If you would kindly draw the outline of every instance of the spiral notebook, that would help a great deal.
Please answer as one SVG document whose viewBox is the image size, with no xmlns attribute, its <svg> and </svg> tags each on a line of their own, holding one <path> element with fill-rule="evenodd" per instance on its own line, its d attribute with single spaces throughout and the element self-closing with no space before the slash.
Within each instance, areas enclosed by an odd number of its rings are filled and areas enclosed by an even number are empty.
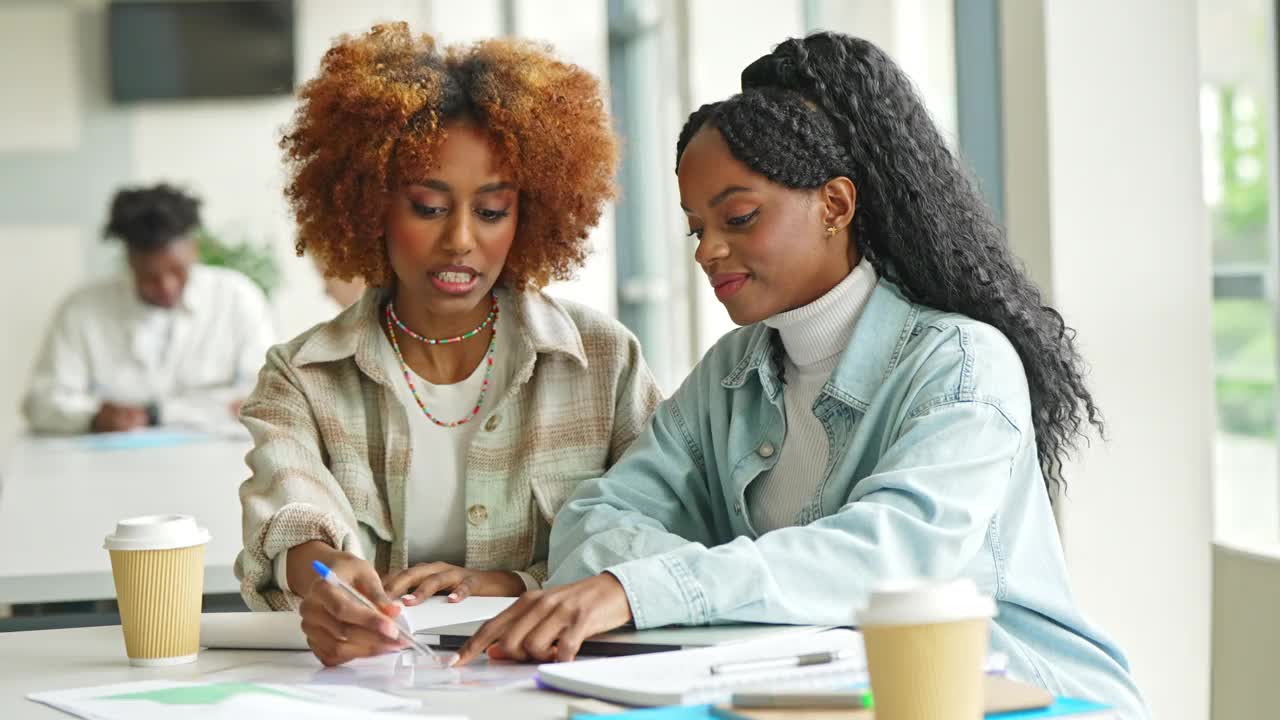
<svg viewBox="0 0 1280 720">
<path fill-rule="evenodd" d="M 552 689 L 635 706 L 678 705 L 728 703 L 734 691 L 750 688 L 837 688 L 866 683 L 867 677 L 861 635 L 853 630 L 837 629 L 824 632 L 785 635 L 720 646 L 539 666 L 538 684 Z M 767 658 L 851 649 L 848 657 L 826 664 L 782 670 L 775 669 L 715 675 L 710 671 L 713 665 L 752 658 Z"/>
</svg>

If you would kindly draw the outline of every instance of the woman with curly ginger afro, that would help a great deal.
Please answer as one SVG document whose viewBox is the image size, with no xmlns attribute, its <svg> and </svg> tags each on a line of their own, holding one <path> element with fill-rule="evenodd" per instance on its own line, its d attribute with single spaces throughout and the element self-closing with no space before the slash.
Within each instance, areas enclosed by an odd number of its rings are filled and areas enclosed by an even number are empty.
<svg viewBox="0 0 1280 720">
<path fill-rule="evenodd" d="M 850 624 L 877 584 L 912 577 L 967 580 L 998 602 L 991 645 L 1009 656 L 1011 673 L 1059 694 L 1101 699 L 1129 719 L 1147 715 L 1119 650 L 1074 607 L 1048 492 L 1077 436 L 1098 418 L 1070 332 L 1027 279 L 974 185 L 939 133 L 906 75 L 875 45 L 850 36 L 825 33 L 786 41 L 742 71 L 742 93 L 694 111 L 676 144 L 676 172 L 697 260 L 734 321 L 742 326 L 712 348 L 675 396 L 661 406 L 633 452 L 602 479 L 586 483 L 559 516 L 551 541 L 552 590 L 536 605 L 518 605 L 489 623 L 461 653 L 464 662 L 490 643 L 515 658 L 570 658 L 581 639 L 633 620 L 637 627 L 718 622 Z"/>
<path fill-rule="evenodd" d="M 297 251 L 314 257 L 327 277 L 364 280 L 371 288 L 340 316 L 273 350 L 242 418 L 256 440 L 248 461 L 253 475 L 242 487 L 245 546 L 237 565 L 246 599 L 256 609 L 298 608 L 311 649 L 328 666 L 401 647 L 391 616 L 438 593 L 455 602 L 471 595 L 520 595 L 544 580 L 551 519 L 581 479 L 602 475 L 639 433 L 660 397 L 634 337 L 614 320 L 576 304 L 554 301 L 540 290 L 550 281 L 569 278 L 585 259 L 588 235 L 613 193 L 616 147 L 595 77 L 530 43 L 500 39 L 444 49 L 398 22 L 340 38 L 324 57 L 319 75 L 303 87 L 297 112 L 281 143 L 292 173 L 286 193 L 298 220 Z M 373 613 L 317 579 L 311 563 L 319 560 L 382 607 Z"/>
</svg>

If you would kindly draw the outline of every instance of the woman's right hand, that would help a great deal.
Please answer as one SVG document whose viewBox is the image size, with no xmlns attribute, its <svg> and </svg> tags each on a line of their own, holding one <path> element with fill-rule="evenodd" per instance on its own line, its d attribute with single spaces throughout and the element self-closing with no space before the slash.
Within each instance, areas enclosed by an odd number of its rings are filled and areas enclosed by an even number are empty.
<svg viewBox="0 0 1280 720">
<path fill-rule="evenodd" d="M 381 579 L 370 563 L 352 554 L 335 550 L 320 543 L 308 543 L 290 549 L 287 562 L 290 586 L 296 588 L 293 580 L 303 572 L 311 576 L 300 607 L 301 627 L 314 654 L 326 666 L 336 666 L 354 659 L 397 651 L 407 646 L 399 637 L 394 618 L 402 609 L 385 595 Z M 383 612 L 378 613 L 361 604 L 335 585 L 325 582 L 310 569 L 312 561 L 317 559 L 324 563 L 338 576 L 377 605 Z"/>
</svg>

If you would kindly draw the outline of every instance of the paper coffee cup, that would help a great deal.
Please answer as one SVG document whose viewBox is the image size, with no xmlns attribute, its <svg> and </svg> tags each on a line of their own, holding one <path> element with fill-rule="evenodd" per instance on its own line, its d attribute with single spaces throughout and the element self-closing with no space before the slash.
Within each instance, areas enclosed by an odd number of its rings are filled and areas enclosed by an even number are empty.
<svg viewBox="0 0 1280 720">
<path fill-rule="evenodd" d="M 210 537 L 208 531 L 198 527 L 193 517 L 182 515 L 157 515 L 127 519 L 119 522 L 114 533 L 105 539 L 104 548 L 109 550 L 127 654 L 131 664 L 139 666 L 171 665 L 192 662 L 197 658 L 203 587 L 204 549 Z"/>
<path fill-rule="evenodd" d="M 883 585 L 872 594 L 868 607 L 858 615 L 858 625 L 863 635 L 877 720 L 980 720 L 983 716 L 984 669 L 989 639 L 988 621 L 995 615 L 995 602 L 979 593 L 971 579 L 946 582 L 914 580 Z"/>
</svg>

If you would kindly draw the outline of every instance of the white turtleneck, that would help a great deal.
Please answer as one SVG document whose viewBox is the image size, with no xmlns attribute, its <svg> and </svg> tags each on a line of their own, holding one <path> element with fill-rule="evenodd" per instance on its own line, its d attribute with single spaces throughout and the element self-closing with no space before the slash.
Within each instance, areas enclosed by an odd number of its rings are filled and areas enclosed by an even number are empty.
<svg viewBox="0 0 1280 720">
<path fill-rule="evenodd" d="M 783 392 L 786 421 L 786 430 L 779 458 L 772 471 L 757 478 L 747 487 L 747 502 L 753 527 L 760 534 L 779 528 L 808 523 L 802 513 L 813 504 L 818 487 L 823 481 L 830 451 L 827 433 L 813 412 L 814 404 L 850 341 L 856 324 L 877 283 L 877 276 L 869 262 L 864 259 L 839 284 L 810 304 L 773 316 L 763 322 L 778 332 L 785 350 L 784 369 L 786 383 Z"/>
</svg>

